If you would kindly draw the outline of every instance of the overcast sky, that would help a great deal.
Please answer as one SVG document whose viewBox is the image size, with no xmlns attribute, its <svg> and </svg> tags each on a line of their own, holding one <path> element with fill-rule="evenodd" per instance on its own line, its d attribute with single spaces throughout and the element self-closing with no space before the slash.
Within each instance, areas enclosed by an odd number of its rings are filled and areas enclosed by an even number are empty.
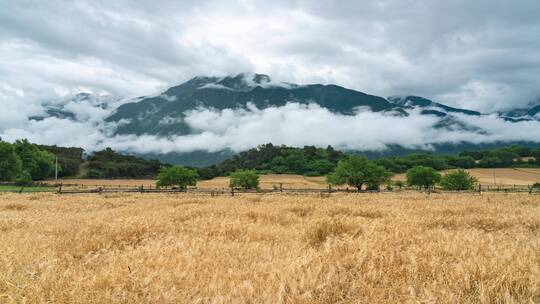
<svg viewBox="0 0 540 304">
<path fill-rule="evenodd" d="M 89 91 L 124 96 L 152 95 L 197 75 L 222 75 L 243 72 L 265 73 L 278 80 L 300 83 L 334 83 L 381 96 L 412 94 L 424 96 L 451 105 L 486 111 L 524 105 L 540 97 L 540 0 L 459 0 L 303 1 L 59 1 L 0 0 L 0 103 L 13 112 L 9 119 L 18 113 L 37 111 L 34 104 L 79 91 Z"/>
</svg>

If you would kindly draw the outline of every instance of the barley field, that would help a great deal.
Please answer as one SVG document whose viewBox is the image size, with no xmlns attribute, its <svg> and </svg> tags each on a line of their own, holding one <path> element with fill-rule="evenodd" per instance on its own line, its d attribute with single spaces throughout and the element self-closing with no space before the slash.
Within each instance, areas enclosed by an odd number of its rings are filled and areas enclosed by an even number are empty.
<svg viewBox="0 0 540 304">
<path fill-rule="evenodd" d="M 540 196 L 521 194 L 424 194 L 406 193 L 362 194 L 305 195 L 251 194 L 215 197 L 190 194 L 115 194 L 108 195 L 0 194 L 0 303 L 540 303 Z"/>
<path fill-rule="evenodd" d="M 540 169 L 536 168 L 500 168 L 490 169 L 476 168 L 467 170 L 478 179 L 481 184 L 485 186 L 492 186 L 496 185 L 509 186 L 515 185 L 520 186 L 532 185 L 536 182 L 540 182 Z M 260 189 L 272 189 L 281 185 L 284 188 L 296 188 L 323 189 L 327 187 L 325 176 L 312 177 L 308 177 L 300 175 L 284 174 L 269 174 L 260 176 Z M 101 187 L 138 187 L 142 185 L 146 188 L 154 188 L 156 184 L 156 180 L 148 179 L 63 179 L 59 180 L 66 186 L 63 188 L 70 188 L 70 185 L 79 185 L 75 188 L 86 187 L 90 188 Z M 197 188 L 204 189 L 224 189 L 229 187 L 229 177 L 218 177 L 211 180 L 198 181 Z M 393 177 L 393 180 L 406 181 L 405 174 L 398 174 Z M 43 183 L 56 184 L 57 182 L 53 180 L 48 180 Z M 333 188 L 344 188 L 347 186 L 335 187 Z"/>
</svg>

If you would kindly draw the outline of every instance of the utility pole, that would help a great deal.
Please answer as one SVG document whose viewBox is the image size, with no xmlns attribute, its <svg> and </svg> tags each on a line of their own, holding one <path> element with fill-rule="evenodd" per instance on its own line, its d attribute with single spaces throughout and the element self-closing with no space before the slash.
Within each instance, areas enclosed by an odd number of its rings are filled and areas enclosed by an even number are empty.
<svg viewBox="0 0 540 304">
<path fill-rule="evenodd" d="M 58 178 L 58 158 L 59 157 L 55 156 L 55 182 L 57 182 Z"/>
</svg>

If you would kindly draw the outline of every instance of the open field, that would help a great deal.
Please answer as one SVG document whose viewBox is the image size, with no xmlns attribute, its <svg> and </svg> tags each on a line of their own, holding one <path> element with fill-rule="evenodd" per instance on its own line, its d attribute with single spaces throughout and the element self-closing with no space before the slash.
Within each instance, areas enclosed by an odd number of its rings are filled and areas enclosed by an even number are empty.
<svg viewBox="0 0 540 304">
<path fill-rule="evenodd" d="M 485 186 L 502 185 L 508 186 L 517 185 L 524 186 L 533 184 L 536 182 L 540 182 L 540 168 L 497 168 L 493 169 L 483 168 L 474 168 L 472 169 L 467 169 L 471 174 L 478 179 L 481 184 Z M 399 174 L 394 177 L 394 180 L 401 180 L 405 182 L 406 178 L 405 174 Z"/>
<path fill-rule="evenodd" d="M 497 185 L 511 186 L 515 185 L 522 186 L 530 185 L 536 182 L 540 182 L 540 169 L 534 168 L 499 168 L 495 169 L 469 169 L 472 175 L 479 179 L 480 183 L 485 186 L 490 186 L 494 185 L 494 180 Z M 271 189 L 282 184 L 283 188 L 297 188 L 322 189 L 327 187 L 324 176 L 316 177 L 306 177 L 299 175 L 277 174 L 269 174 L 260 177 L 260 189 Z M 89 179 L 64 179 L 60 181 L 66 185 L 82 185 L 85 187 L 138 187 L 142 185 L 146 188 L 154 188 L 156 180 L 118 179 L 101 179 L 97 180 Z M 228 188 L 229 180 L 227 177 L 219 177 L 211 180 L 203 181 L 198 182 L 197 187 L 203 189 L 213 189 Z M 405 174 L 398 174 L 392 179 L 397 180 L 405 180 Z M 54 181 L 46 181 L 47 183 L 54 184 Z"/>
<path fill-rule="evenodd" d="M 18 194 L 0 193 L 0 303 L 337 303 L 538 303 L 540 299 L 540 199 L 537 195 L 495 193 L 478 195 L 464 194 L 338 194 L 327 197 L 303 195 L 248 195 L 212 197 L 189 194 L 124 194 L 63 196 L 52 194 Z"/>
<path fill-rule="evenodd" d="M 22 187 L 25 193 L 26 192 L 50 192 L 55 190 L 55 188 L 53 187 Z M 0 185 L 0 192 L 5 191 L 19 191 L 21 190 L 21 186 L 7 185 Z"/>
</svg>

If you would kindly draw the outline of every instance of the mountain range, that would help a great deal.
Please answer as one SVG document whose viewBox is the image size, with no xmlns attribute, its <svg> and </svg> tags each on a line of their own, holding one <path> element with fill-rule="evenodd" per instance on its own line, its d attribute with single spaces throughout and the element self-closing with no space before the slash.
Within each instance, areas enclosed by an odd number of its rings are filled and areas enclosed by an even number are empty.
<svg viewBox="0 0 540 304">
<path fill-rule="evenodd" d="M 471 123 L 472 119 L 495 115 L 506 122 L 515 123 L 531 121 L 540 121 L 540 103 L 525 109 L 514 109 L 502 112 L 487 113 L 452 107 L 418 96 L 395 96 L 384 98 L 349 89 L 336 85 L 325 85 L 319 84 L 301 85 L 284 82 L 275 82 L 269 76 L 261 74 L 242 73 L 234 76 L 218 77 L 199 76 L 177 86 L 172 87 L 157 96 L 143 97 L 117 103 L 113 109 L 107 102 L 92 102 L 91 105 L 99 109 L 100 113 L 108 111 L 106 115 L 99 116 L 106 123 L 115 125 L 115 135 L 151 135 L 161 137 L 167 137 L 197 134 L 203 131 L 194 128 L 188 118 L 191 112 L 200 109 L 211 109 L 215 111 L 247 109 L 264 109 L 282 107 L 289 103 L 295 103 L 303 105 L 315 104 L 335 114 L 350 116 L 362 111 L 377 113 L 381 115 L 406 118 L 412 115 L 431 118 L 437 121 L 432 128 L 451 131 L 461 130 L 477 134 L 489 134 L 490 130 Z M 209 165 L 230 156 L 232 152 L 225 149 L 215 152 L 207 152 L 202 150 L 185 153 L 152 153 L 145 156 L 161 158 L 167 161 L 192 165 Z M 32 118 L 41 119 L 47 116 L 52 116 L 65 119 L 78 119 L 78 115 L 70 110 L 70 103 L 48 106 L 45 116 Z M 452 143 L 446 144 L 439 140 L 431 147 L 439 152 L 458 151 L 476 146 L 475 142 Z M 397 145 L 391 145 L 382 153 L 393 154 L 414 150 Z M 91 98 L 85 93 L 73 98 L 72 103 L 82 102 Z M 481 144 L 490 147 L 497 143 Z M 371 151 L 377 155 L 380 151 Z"/>
</svg>

